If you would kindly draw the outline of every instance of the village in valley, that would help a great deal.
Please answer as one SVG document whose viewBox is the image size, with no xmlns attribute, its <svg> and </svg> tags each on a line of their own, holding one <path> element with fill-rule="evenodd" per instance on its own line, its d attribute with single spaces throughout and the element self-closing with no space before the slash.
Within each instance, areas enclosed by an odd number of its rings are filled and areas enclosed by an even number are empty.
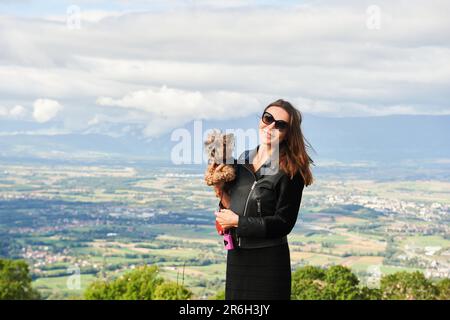
<svg viewBox="0 0 450 320">
<path fill-rule="evenodd" d="M 201 298 L 209 298 L 224 286 L 226 252 L 214 227 L 214 217 L 217 201 L 212 190 L 204 184 L 202 168 L 120 164 L 112 165 L 35 165 L 0 164 L 0 224 L 1 256 L 14 259 L 24 259 L 30 264 L 34 285 L 49 299 L 55 299 L 81 296 L 84 289 L 93 281 L 100 278 L 111 279 L 142 264 L 157 264 L 164 276 L 175 281 L 181 279 Z M 315 184 L 304 190 L 299 217 L 295 228 L 289 236 L 293 269 L 306 265 L 328 266 L 339 264 L 351 267 L 362 283 L 376 287 L 381 275 L 401 271 L 421 271 L 430 279 L 450 278 L 450 183 L 437 179 L 399 179 L 382 180 L 367 175 L 340 178 L 319 169 Z M 81 277 L 80 286 L 75 288 L 66 285 L 75 273 Z"/>
</svg>

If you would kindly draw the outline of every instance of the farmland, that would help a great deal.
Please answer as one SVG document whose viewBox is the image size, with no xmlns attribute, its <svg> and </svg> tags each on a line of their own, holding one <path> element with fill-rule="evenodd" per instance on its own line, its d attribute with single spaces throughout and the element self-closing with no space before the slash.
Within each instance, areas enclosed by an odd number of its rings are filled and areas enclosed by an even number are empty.
<svg viewBox="0 0 450 320">
<path fill-rule="evenodd" d="M 48 299 L 82 298 L 83 290 L 94 280 L 115 278 L 141 264 L 157 264 L 163 277 L 186 284 L 198 298 L 209 298 L 224 287 L 226 253 L 215 230 L 213 211 L 217 204 L 213 191 L 202 183 L 202 168 L 138 165 L 131 164 L 103 165 L 32 165 L 0 164 L 0 253 L 2 257 L 27 260 L 30 265 L 35 287 Z M 307 265 L 327 266 L 340 264 L 351 267 L 363 283 L 376 284 L 381 274 L 392 273 L 401 270 L 420 270 L 431 278 L 449 277 L 450 267 L 449 207 L 450 203 L 450 183 L 427 175 L 424 179 L 418 174 L 381 179 L 369 172 L 347 174 L 329 169 L 317 172 L 316 184 L 305 189 L 297 225 L 289 236 L 292 268 Z"/>
</svg>

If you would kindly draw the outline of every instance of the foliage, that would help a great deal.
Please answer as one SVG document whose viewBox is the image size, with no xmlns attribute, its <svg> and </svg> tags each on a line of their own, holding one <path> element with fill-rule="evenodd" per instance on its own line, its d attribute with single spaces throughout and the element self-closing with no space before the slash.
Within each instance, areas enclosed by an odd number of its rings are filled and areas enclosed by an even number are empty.
<svg viewBox="0 0 450 320">
<path fill-rule="evenodd" d="M 177 284 L 173 282 L 164 282 L 157 286 L 155 290 L 153 300 L 189 300 L 192 296 L 192 292 L 191 292 L 183 286 Z"/>
<path fill-rule="evenodd" d="M 371 288 L 360 285 L 357 276 L 351 272 L 349 268 L 337 265 L 326 269 L 313 266 L 307 266 L 297 269 L 292 278 L 292 294 L 291 298 L 297 300 L 353 300 L 357 299 L 364 300 L 430 300 L 435 299 L 446 300 L 450 299 L 450 279 L 445 279 L 435 283 L 425 277 L 423 273 L 419 272 L 399 272 L 389 275 L 383 276 L 380 281 L 380 288 Z"/>
<path fill-rule="evenodd" d="M 359 287 L 359 279 L 353 274 L 349 268 L 339 265 L 337 266 L 333 266 L 327 269 L 322 269 L 318 267 L 310 266 L 300 268 L 293 274 L 292 289 L 292 299 L 299 300 L 347 300 L 362 299 L 362 293 L 366 294 L 366 291 L 362 292 Z"/>
<path fill-rule="evenodd" d="M 135 269 L 112 281 L 106 281 L 102 280 L 93 282 L 86 290 L 84 294 L 85 299 L 92 300 L 181 300 L 189 299 L 192 295 L 190 291 L 184 287 L 175 283 L 166 281 L 160 277 L 156 266 L 143 266 Z"/>
<path fill-rule="evenodd" d="M 40 295 L 36 290 L 32 288 L 32 279 L 30 275 L 28 266 L 26 262 L 21 260 L 14 260 L 0 259 L 0 300 L 31 300 L 40 299 Z"/>
<path fill-rule="evenodd" d="M 447 278 L 440 281 L 436 284 L 436 286 L 439 292 L 437 299 L 442 300 L 450 300 L 450 279 L 448 278 Z"/>
<path fill-rule="evenodd" d="M 217 293 L 212 299 L 213 300 L 225 300 L 225 292 L 226 291 L 222 290 L 218 292 Z"/>
<path fill-rule="evenodd" d="M 412 273 L 404 272 L 399 272 L 382 277 L 380 284 L 380 288 L 384 299 L 395 300 L 426 300 L 435 299 L 439 294 L 439 290 L 430 280 L 426 279 L 423 273 L 417 271 Z"/>
</svg>

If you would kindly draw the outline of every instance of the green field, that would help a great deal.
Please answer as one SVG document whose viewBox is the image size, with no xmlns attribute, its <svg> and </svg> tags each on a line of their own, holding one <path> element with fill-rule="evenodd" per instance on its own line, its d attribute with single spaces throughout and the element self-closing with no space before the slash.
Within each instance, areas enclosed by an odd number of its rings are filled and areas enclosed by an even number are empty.
<svg viewBox="0 0 450 320">
<path fill-rule="evenodd" d="M 158 265 L 162 276 L 173 281 L 183 281 L 195 294 L 196 298 L 209 298 L 224 287 L 226 252 L 215 229 L 213 212 L 218 205 L 213 190 L 204 184 L 202 173 L 186 174 L 185 169 L 123 166 L 40 166 L 0 165 L 0 195 L 5 197 L 0 207 L 0 234 L 4 257 L 23 258 L 29 263 L 35 286 L 49 299 L 82 297 L 82 292 L 92 281 L 104 277 L 112 279 L 142 264 Z M 344 177 L 332 173 L 319 176 L 315 184 L 304 190 L 298 221 L 289 237 L 292 266 L 296 267 L 304 265 L 329 266 L 339 264 L 352 268 L 364 284 L 371 270 L 376 269 L 385 274 L 403 270 L 441 273 L 449 268 L 450 230 L 449 209 L 445 206 L 450 204 L 450 183 L 436 180 L 381 180 L 374 175 L 359 177 L 355 172 Z M 68 269 L 76 265 L 81 265 L 81 288 L 72 290 L 67 287 Z"/>
</svg>

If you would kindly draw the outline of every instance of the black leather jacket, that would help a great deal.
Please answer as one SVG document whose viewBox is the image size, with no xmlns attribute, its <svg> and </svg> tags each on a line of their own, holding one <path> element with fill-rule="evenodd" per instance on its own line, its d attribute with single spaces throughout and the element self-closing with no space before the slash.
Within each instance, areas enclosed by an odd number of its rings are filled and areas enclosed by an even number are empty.
<svg viewBox="0 0 450 320">
<path fill-rule="evenodd" d="M 296 222 L 300 206 L 304 185 L 303 179 L 299 172 L 291 179 L 286 173 L 271 165 L 270 159 L 254 174 L 250 164 L 259 146 L 255 149 L 246 151 L 235 161 L 236 177 L 230 187 L 230 210 L 239 215 L 238 227 L 229 229 L 234 241 L 234 245 L 240 248 L 257 248 L 274 246 L 287 242 L 287 236 L 293 228 Z M 273 169 L 269 172 L 264 171 Z"/>
</svg>

